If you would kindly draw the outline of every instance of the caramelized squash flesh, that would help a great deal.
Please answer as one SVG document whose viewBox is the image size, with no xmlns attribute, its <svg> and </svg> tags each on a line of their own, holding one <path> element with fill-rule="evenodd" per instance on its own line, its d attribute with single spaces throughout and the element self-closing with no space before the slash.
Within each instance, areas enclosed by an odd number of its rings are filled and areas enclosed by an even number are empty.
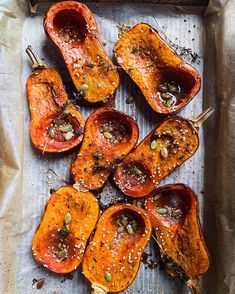
<svg viewBox="0 0 235 294">
<path fill-rule="evenodd" d="M 107 179 L 110 173 L 116 164 L 120 163 L 124 156 L 130 152 L 135 145 L 138 139 L 138 127 L 135 121 L 129 116 L 121 112 L 106 108 L 98 110 L 91 114 L 86 123 L 85 130 L 85 136 L 80 150 L 75 161 L 72 166 L 71 173 L 74 180 L 80 185 L 89 189 L 94 190 L 102 187 Z"/>
<path fill-rule="evenodd" d="M 166 119 L 162 122 L 131 152 L 125 158 L 120 166 L 117 167 L 114 173 L 114 180 L 118 187 L 126 195 L 134 197 L 140 197 L 148 195 L 160 182 L 166 176 L 178 166 L 191 157 L 197 150 L 199 142 L 198 135 L 189 121 L 181 117 L 171 117 Z"/>
<path fill-rule="evenodd" d="M 57 47 L 61 53 L 65 62 L 73 82 L 82 99 L 89 103 L 96 103 L 101 102 L 106 103 L 110 100 L 114 99 L 115 92 L 119 84 L 119 75 L 115 67 L 110 59 L 107 55 L 100 40 L 96 21 L 92 13 L 86 5 L 73 1 L 65 1 L 54 4 L 49 10 L 46 15 L 44 24 L 45 30 L 48 36 Z"/>
<path fill-rule="evenodd" d="M 85 276 L 92 284 L 93 288 L 100 288 L 107 292 L 118 292 L 127 288 L 133 281 L 138 271 L 142 254 L 149 238 L 151 233 L 151 224 L 145 212 L 141 208 L 130 205 L 118 205 L 111 207 L 104 212 L 99 221 L 93 238 L 86 251 L 83 261 L 83 271 Z"/>
<path fill-rule="evenodd" d="M 34 258 L 45 267 L 49 268 L 52 271 L 61 274 L 69 273 L 75 270 L 81 262 L 88 239 L 96 224 L 99 214 L 99 205 L 95 197 L 89 192 L 79 192 L 71 186 L 65 186 L 53 193 L 46 207 L 43 218 L 33 238 L 32 247 Z"/>
<path fill-rule="evenodd" d="M 199 73 L 190 65 L 185 62 L 179 57 L 150 25 L 143 23 L 139 23 L 123 35 L 117 43 L 114 50 L 117 61 L 130 76 L 139 87 L 150 106 L 157 112 L 166 114 L 171 113 L 176 113 L 192 99 L 196 95 L 200 88 L 201 83 Z"/>
</svg>

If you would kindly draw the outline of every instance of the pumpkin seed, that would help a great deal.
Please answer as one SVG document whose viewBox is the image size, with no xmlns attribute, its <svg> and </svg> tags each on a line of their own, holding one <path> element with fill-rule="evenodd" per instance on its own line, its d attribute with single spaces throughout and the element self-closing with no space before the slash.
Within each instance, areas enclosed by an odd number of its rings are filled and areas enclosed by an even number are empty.
<svg viewBox="0 0 235 294">
<path fill-rule="evenodd" d="M 63 247 L 62 243 L 59 243 L 58 245 L 58 249 L 62 249 Z"/>
<path fill-rule="evenodd" d="M 69 132 L 67 132 L 64 137 L 65 137 L 66 142 L 67 141 L 74 137 L 74 133 L 71 131 Z"/>
<path fill-rule="evenodd" d="M 63 110 L 63 114 L 68 115 L 69 114 L 69 110 L 65 109 Z"/>
<path fill-rule="evenodd" d="M 175 218 L 180 218 L 182 215 L 182 211 L 179 209 L 177 209 L 172 212 L 172 216 Z"/>
<path fill-rule="evenodd" d="M 69 211 L 65 216 L 64 220 L 65 224 L 69 224 L 71 220 L 71 214 Z"/>
<path fill-rule="evenodd" d="M 157 145 L 156 139 L 155 141 L 154 139 L 151 143 L 150 148 L 153 150 L 155 150 Z"/>
<path fill-rule="evenodd" d="M 102 45 L 105 46 L 106 46 L 107 42 L 104 38 L 102 41 Z"/>
<path fill-rule="evenodd" d="M 67 32 L 64 36 L 64 38 L 65 42 L 69 42 L 70 38 L 69 34 Z"/>
<path fill-rule="evenodd" d="M 134 97 L 130 96 L 126 98 L 126 103 L 129 104 L 133 103 L 134 101 Z"/>
<path fill-rule="evenodd" d="M 163 146 L 164 147 L 162 147 L 160 152 L 162 157 L 165 158 L 169 157 L 168 156 L 168 152 L 167 148 Z"/>
<path fill-rule="evenodd" d="M 153 200 L 156 201 L 163 195 L 160 193 L 158 194 L 155 196 L 154 196 Z"/>
<path fill-rule="evenodd" d="M 73 129 L 71 124 L 63 124 L 65 125 L 61 125 L 59 129 L 60 129 L 61 132 L 66 133 L 72 131 L 72 129 Z"/>
<path fill-rule="evenodd" d="M 110 282 L 112 279 L 112 278 L 111 274 L 107 271 L 105 273 L 105 277 L 106 281 Z"/>
<path fill-rule="evenodd" d="M 132 235 L 133 233 L 134 235 L 134 231 L 131 224 L 128 224 L 126 227 L 128 233 Z"/>
<path fill-rule="evenodd" d="M 137 201 L 136 205 L 139 207 L 142 207 L 142 202 L 141 201 Z"/>
<path fill-rule="evenodd" d="M 113 137 L 111 133 L 107 131 L 106 130 L 103 134 L 106 139 L 111 139 Z"/>
<path fill-rule="evenodd" d="M 63 226 L 62 228 L 60 228 L 58 232 L 60 233 L 58 234 L 61 234 L 63 236 L 67 236 L 69 234 L 70 230 L 68 225 Z"/>
<path fill-rule="evenodd" d="M 158 90 L 162 93 L 169 91 L 168 90 L 167 85 L 165 84 L 161 84 L 158 86 Z"/>
<path fill-rule="evenodd" d="M 117 233 L 122 233 L 124 231 L 124 227 L 123 226 L 119 226 L 121 227 L 118 227 L 117 231 L 119 232 Z"/>
<path fill-rule="evenodd" d="M 113 131 L 113 127 L 109 125 L 106 125 L 102 127 L 101 131 L 103 132 L 107 131 L 108 132 L 112 132 Z"/>
<path fill-rule="evenodd" d="M 127 227 L 128 223 L 128 218 L 124 216 L 121 216 L 121 224 L 125 227 Z"/>
<path fill-rule="evenodd" d="M 170 107 L 173 103 L 173 101 L 174 100 L 171 99 L 167 100 L 167 101 L 165 105 L 168 107 Z"/>
<path fill-rule="evenodd" d="M 66 257 L 66 251 L 64 250 L 62 250 L 57 253 L 57 258 L 61 260 L 65 259 Z"/>
<path fill-rule="evenodd" d="M 87 84 L 83 84 L 78 88 L 78 92 L 84 92 L 88 90 L 89 86 Z"/>
<path fill-rule="evenodd" d="M 178 92 L 178 87 L 176 85 L 172 84 L 168 84 L 168 88 L 169 92 L 174 93 Z"/>
<path fill-rule="evenodd" d="M 179 154 L 178 159 L 181 159 L 185 157 L 185 155 L 183 154 L 181 155 L 180 156 Z"/>
<path fill-rule="evenodd" d="M 100 159 L 102 157 L 102 153 L 98 151 L 97 150 L 94 154 L 93 152 L 93 157 L 96 159 Z"/>
<path fill-rule="evenodd" d="M 136 175 L 142 175 L 142 171 L 138 168 L 136 166 L 132 166 L 130 169 L 131 172 Z"/>
<path fill-rule="evenodd" d="M 48 135 L 52 138 L 56 137 L 55 136 L 55 132 L 54 128 L 50 127 L 52 128 L 49 128 L 47 132 L 48 132 Z"/>
<path fill-rule="evenodd" d="M 162 214 L 168 214 L 168 209 L 164 207 L 157 207 L 156 209 L 157 213 Z"/>
<path fill-rule="evenodd" d="M 135 230 L 136 232 L 137 226 L 137 222 L 135 220 L 131 222 L 131 226 L 134 232 Z"/>
<path fill-rule="evenodd" d="M 168 92 L 163 92 L 165 93 L 161 93 L 161 97 L 164 99 L 169 99 L 173 96 Z"/>
</svg>

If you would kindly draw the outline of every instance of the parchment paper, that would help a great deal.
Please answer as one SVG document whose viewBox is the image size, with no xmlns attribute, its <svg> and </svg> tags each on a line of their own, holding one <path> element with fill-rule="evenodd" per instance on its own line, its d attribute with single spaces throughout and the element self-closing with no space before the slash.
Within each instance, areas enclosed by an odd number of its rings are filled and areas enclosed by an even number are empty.
<svg viewBox="0 0 235 294">
<path fill-rule="evenodd" d="M 201 56 L 200 64 L 194 63 L 203 78 L 203 86 L 197 97 L 179 113 L 183 116 L 190 117 L 191 110 L 196 114 L 208 106 L 215 106 L 216 114 L 207 121 L 200 133 L 201 145 L 195 156 L 165 179 L 160 184 L 182 182 L 192 187 L 199 195 L 201 214 L 205 235 L 211 255 L 212 264 L 209 272 L 202 280 L 203 293 L 221 294 L 235 293 L 234 276 L 235 272 L 234 261 L 235 250 L 234 231 L 234 201 L 234 143 L 235 130 L 234 111 L 235 19 L 235 0 L 229 1 L 211 1 L 206 13 L 202 7 L 196 7 L 143 3 L 116 2 L 87 3 L 97 18 L 101 37 L 107 40 L 106 51 L 112 57 L 112 49 L 118 37 L 117 24 L 133 25 L 143 20 L 157 28 L 164 37 L 177 45 L 190 48 Z M 79 269 L 72 275 L 73 279 L 63 281 L 63 277 L 52 274 L 35 263 L 31 253 L 31 241 L 36 228 L 40 221 L 46 203 L 50 196 L 50 188 L 56 189 L 64 184 L 63 180 L 69 180 L 69 168 L 78 151 L 68 154 L 55 156 L 43 154 L 35 149 L 30 142 L 28 130 L 30 119 L 25 91 L 25 82 L 31 71 L 29 61 L 24 51 L 30 43 L 40 56 L 44 58 L 46 63 L 58 69 L 66 82 L 68 78 L 58 54 L 45 36 L 42 24 L 44 13 L 52 3 L 41 3 L 38 7 L 38 15 L 30 16 L 26 3 L 22 0 L 6 0 L 0 2 L 0 54 L 1 58 L 0 67 L 1 134 L 0 139 L 0 188 L 1 236 L 0 293 L 79 293 L 84 294 L 89 293 L 90 287 Z M 135 117 L 141 129 L 139 141 L 163 118 L 151 110 L 138 89 L 126 74 L 120 70 L 121 86 L 118 91 L 116 103 L 117 109 L 124 111 Z M 154 270 L 146 269 L 142 263 L 139 273 L 134 283 L 125 293 L 189 293 L 182 283 L 170 277 L 158 267 Z M 111 197 L 117 197 L 119 192 L 107 185 L 103 191 L 101 201 L 108 202 Z M 45 283 L 41 291 L 32 286 L 32 279 L 45 278 Z M 158 254 L 151 241 L 147 251 L 153 253 L 153 259 L 158 260 Z M 82 114 L 87 117 L 93 108 L 81 107 Z M 127 96 L 133 96 L 136 100 L 131 104 L 125 104 Z"/>
</svg>

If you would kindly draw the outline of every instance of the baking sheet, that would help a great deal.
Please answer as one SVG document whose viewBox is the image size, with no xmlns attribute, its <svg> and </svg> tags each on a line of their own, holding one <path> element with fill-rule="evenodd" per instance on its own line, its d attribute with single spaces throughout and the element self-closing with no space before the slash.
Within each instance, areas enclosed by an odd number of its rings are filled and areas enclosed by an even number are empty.
<svg viewBox="0 0 235 294">
<path fill-rule="evenodd" d="M 1 167 L 1 237 L 1 265 L 0 288 L 1 293 L 59 293 L 89 293 L 90 287 L 79 269 L 66 280 L 40 267 L 34 260 L 31 253 L 31 241 L 35 230 L 40 221 L 46 203 L 50 195 L 50 189 L 56 189 L 69 179 L 69 168 L 76 155 L 76 151 L 65 155 L 52 155 L 42 154 L 33 147 L 29 138 L 29 123 L 30 119 L 25 91 L 25 82 L 31 71 L 29 61 L 24 51 L 29 43 L 39 55 L 44 58 L 46 63 L 58 69 L 67 83 L 67 76 L 62 65 L 60 57 L 45 36 L 42 26 L 44 13 L 52 3 L 39 3 L 38 14 L 30 17 L 25 1 L 11 1 L 2 1 L 0 21 L 1 25 L 0 36 L 3 44 L 0 48 L 1 60 L 0 66 L 1 124 L 1 149 L 0 153 Z M 228 108 L 235 92 L 228 86 L 232 81 L 233 71 L 227 82 L 227 89 L 219 78 L 219 74 L 226 73 L 223 67 L 228 56 L 232 56 L 231 62 L 235 63 L 235 59 L 229 50 L 223 52 L 218 44 L 223 44 L 234 49 L 235 44 L 227 38 L 224 26 L 232 28 L 230 22 L 234 14 L 233 0 L 231 0 L 223 11 L 223 1 L 212 1 L 207 11 L 206 18 L 202 18 L 205 7 L 181 7 L 173 5 L 163 5 L 155 3 L 103 2 L 87 4 L 95 14 L 102 39 L 107 40 L 106 51 L 111 57 L 113 47 L 118 38 L 118 25 L 123 24 L 132 26 L 141 21 L 149 23 L 174 45 L 179 45 L 178 52 L 184 47 L 190 48 L 200 56 L 199 63 L 193 63 L 199 72 L 203 80 L 201 91 L 197 95 L 179 114 L 190 118 L 192 112 L 199 114 L 205 106 L 214 105 L 217 109 L 217 115 L 210 119 L 200 133 L 201 146 L 195 155 L 160 184 L 181 182 L 191 186 L 199 195 L 201 218 L 204 224 L 205 236 L 212 254 L 212 268 L 202 280 L 203 293 L 234 293 L 233 270 L 233 258 L 229 260 L 230 267 L 227 267 L 226 256 L 230 246 L 235 245 L 230 236 L 234 229 L 230 226 L 234 220 L 227 217 L 227 210 L 230 216 L 233 206 L 229 207 L 229 201 L 223 202 L 218 193 L 226 190 L 224 200 L 232 189 L 231 182 L 227 183 L 228 175 L 226 171 L 229 166 L 232 175 L 231 163 L 218 147 L 218 142 L 224 142 L 226 138 L 221 130 L 232 131 L 229 127 L 234 109 Z M 140 128 L 140 140 L 163 118 L 152 111 L 135 85 L 124 72 L 120 69 L 121 83 L 116 96 L 116 108 L 135 117 Z M 158 267 L 152 270 L 141 264 L 139 273 L 134 282 L 124 293 L 189 293 L 181 282 L 170 277 Z M 107 184 L 101 196 L 102 203 L 109 202 L 112 197 L 118 197 L 119 193 Z M 32 284 L 33 279 L 45 278 L 45 283 L 42 289 L 38 290 Z M 151 241 L 147 251 L 153 254 L 152 259 L 158 260 L 158 255 Z M 230 136 L 229 145 L 221 145 L 226 152 L 232 151 L 234 137 Z M 81 107 L 81 111 L 85 118 L 90 114 L 93 108 Z M 128 105 L 125 99 L 130 96 L 134 96 L 134 103 Z M 228 5 L 230 9 L 230 20 L 225 16 Z M 220 36 L 214 24 L 220 24 Z M 223 113 L 218 112 L 221 100 Z M 186 61 L 192 62 L 191 57 L 185 56 Z M 221 167 L 221 178 L 216 167 Z M 228 103 L 226 92 L 231 94 Z M 223 210 L 218 213 L 219 203 Z M 220 165 L 216 164 L 220 157 Z M 218 266 L 222 273 L 218 273 Z M 222 243 L 221 248 L 218 237 Z"/>
</svg>

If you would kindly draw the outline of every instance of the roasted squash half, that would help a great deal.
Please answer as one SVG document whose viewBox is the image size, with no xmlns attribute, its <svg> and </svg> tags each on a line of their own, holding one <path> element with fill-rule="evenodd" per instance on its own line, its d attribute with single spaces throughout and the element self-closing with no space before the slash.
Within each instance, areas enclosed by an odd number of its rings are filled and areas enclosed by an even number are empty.
<svg viewBox="0 0 235 294">
<path fill-rule="evenodd" d="M 110 207 L 104 212 L 99 221 L 94 236 L 85 253 L 82 264 L 83 268 L 83 272 L 86 277 L 91 283 L 95 293 L 118 292 L 127 288 L 134 280 L 139 268 L 142 254 L 149 239 L 151 234 L 151 224 L 149 219 L 144 210 L 136 206 L 130 205 L 118 205 Z"/>
<path fill-rule="evenodd" d="M 170 184 L 159 188 L 150 194 L 145 203 L 145 209 L 150 218 L 154 230 L 156 235 L 156 239 L 160 249 L 161 257 L 167 271 L 172 275 L 180 278 L 193 290 L 192 293 L 200 293 L 198 282 L 198 277 L 207 272 L 210 264 L 210 259 L 203 235 L 199 219 L 199 215 L 198 198 L 195 192 L 190 188 L 182 184 Z"/>
<path fill-rule="evenodd" d="M 86 122 L 85 129 L 84 139 L 80 150 L 75 161 L 72 165 L 71 172 L 72 177 L 77 183 L 81 187 L 91 190 L 95 190 L 102 187 L 113 169 L 132 149 L 135 145 L 138 139 L 138 127 L 133 118 L 121 112 L 107 108 L 100 108 L 90 115 Z"/>
<path fill-rule="evenodd" d="M 199 140 L 197 132 L 192 123 L 188 119 L 176 116 L 174 117 L 169 117 L 163 121 L 131 152 L 126 156 L 122 162 L 116 169 L 113 177 L 116 184 L 123 193 L 129 196 L 136 197 L 140 197 L 148 195 L 160 182 L 166 176 L 178 166 L 191 157 L 196 151 L 199 144 Z"/>
<path fill-rule="evenodd" d="M 47 35 L 58 48 L 62 55 L 74 84 L 83 99 L 90 103 L 106 102 L 114 97 L 115 92 L 119 84 L 119 75 L 114 65 L 107 55 L 100 40 L 96 21 L 92 13 L 86 5 L 73 1 L 65 1 L 54 4 L 48 11 L 45 17 L 44 27 Z"/>
<path fill-rule="evenodd" d="M 83 137 L 83 133 L 85 122 L 82 116 L 75 106 L 71 103 L 65 90 L 59 73 L 54 69 L 46 67 L 40 60 L 35 52 L 33 52 L 31 46 L 30 46 L 25 50 L 33 63 L 33 69 L 35 70 L 28 78 L 26 84 L 26 89 L 31 116 L 30 131 L 30 137 L 35 147 L 45 152 L 53 152 L 57 153 L 69 150 L 77 146 L 81 141 Z"/>
<path fill-rule="evenodd" d="M 71 186 L 66 186 L 59 189 L 53 193 L 47 204 L 43 218 L 34 236 L 32 244 L 32 249 L 34 258 L 45 267 L 56 273 L 63 274 L 69 273 L 75 270 L 81 262 L 85 249 L 87 241 L 91 233 L 94 229 L 99 216 L 99 205 L 97 199 L 89 192 L 79 192 Z"/>
<path fill-rule="evenodd" d="M 143 23 L 139 23 L 123 35 L 116 44 L 114 50 L 117 61 L 136 83 L 139 87 L 150 106 L 158 113 L 169 114 L 176 113 L 194 97 L 200 89 L 201 81 L 199 74 L 195 68 L 188 64 L 179 56 L 170 47 L 150 25 Z"/>
</svg>

